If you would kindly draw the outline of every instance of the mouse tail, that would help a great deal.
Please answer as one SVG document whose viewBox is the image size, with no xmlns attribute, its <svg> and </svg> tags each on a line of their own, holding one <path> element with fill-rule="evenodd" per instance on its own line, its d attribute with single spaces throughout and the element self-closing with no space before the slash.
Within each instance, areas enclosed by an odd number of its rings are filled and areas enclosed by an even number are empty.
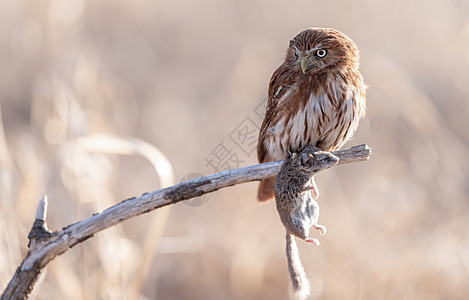
<svg viewBox="0 0 469 300">
<path fill-rule="evenodd" d="M 306 299 L 310 292 L 310 286 L 300 259 L 298 250 L 294 236 L 287 232 L 286 237 L 286 251 L 289 271 L 292 283 L 293 293 L 294 299 L 301 300 Z"/>
</svg>

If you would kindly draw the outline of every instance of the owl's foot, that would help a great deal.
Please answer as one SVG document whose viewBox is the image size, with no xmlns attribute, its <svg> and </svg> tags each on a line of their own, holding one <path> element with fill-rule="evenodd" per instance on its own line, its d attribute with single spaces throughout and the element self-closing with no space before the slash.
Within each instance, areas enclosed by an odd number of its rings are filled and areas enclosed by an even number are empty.
<svg viewBox="0 0 469 300">
<path fill-rule="evenodd" d="M 312 244 L 316 246 L 319 246 L 320 244 L 320 243 L 317 239 L 311 238 L 306 238 L 305 241 Z"/>
<path fill-rule="evenodd" d="M 318 230 L 319 230 L 321 235 L 325 235 L 327 231 L 325 226 L 324 225 L 320 225 L 316 224 L 312 226 L 314 228 Z"/>
</svg>

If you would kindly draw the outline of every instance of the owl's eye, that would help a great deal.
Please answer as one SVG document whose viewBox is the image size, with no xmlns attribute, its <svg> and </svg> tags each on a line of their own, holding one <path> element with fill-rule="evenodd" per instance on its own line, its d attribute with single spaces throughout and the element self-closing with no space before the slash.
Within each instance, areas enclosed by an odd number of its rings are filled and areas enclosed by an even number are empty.
<svg viewBox="0 0 469 300">
<path fill-rule="evenodd" d="M 323 49 L 320 49 L 316 51 L 314 55 L 319 58 L 324 58 L 327 54 L 327 50 Z"/>
</svg>

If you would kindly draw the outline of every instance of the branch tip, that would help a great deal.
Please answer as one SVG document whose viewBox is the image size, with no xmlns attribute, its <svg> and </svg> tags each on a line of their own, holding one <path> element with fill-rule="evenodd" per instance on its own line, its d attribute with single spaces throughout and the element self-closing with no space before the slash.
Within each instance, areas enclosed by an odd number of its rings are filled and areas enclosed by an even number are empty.
<svg viewBox="0 0 469 300">
<path fill-rule="evenodd" d="M 37 212 L 36 217 L 36 219 L 41 220 L 45 222 L 46 221 L 47 213 L 48 199 L 47 195 L 43 195 L 39 203 Z"/>
<path fill-rule="evenodd" d="M 51 236 L 52 232 L 48 230 L 46 220 L 47 214 L 48 198 L 44 194 L 39 203 L 35 220 L 32 228 L 28 236 L 30 242 L 28 246 L 29 248 L 31 245 L 31 241 L 39 240 L 43 238 L 47 238 Z"/>
</svg>

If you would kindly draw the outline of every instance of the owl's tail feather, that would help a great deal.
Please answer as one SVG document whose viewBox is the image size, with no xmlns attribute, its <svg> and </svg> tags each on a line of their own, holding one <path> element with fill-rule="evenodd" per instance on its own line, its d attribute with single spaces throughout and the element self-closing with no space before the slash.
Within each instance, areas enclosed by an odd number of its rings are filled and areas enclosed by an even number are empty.
<svg viewBox="0 0 469 300">
<path fill-rule="evenodd" d="M 310 296 L 310 286 L 300 259 L 298 249 L 295 240 L 294 236 L 286 232 L 286 250 L 288 266 L 291 279 L 292 283 L 293 294 L 293 298 L 297 300 L 302 300 L 306 299 L 309 294 Z"/>
<path fill-rule="evenodd" d="M 268 177 L 270 178 L 263 179 L 260 183 L 258 189 L 258 195 L 257 197 L 259 202 L 264 202 L 274 198 L 274 188 L 276 177 Z"/>
</svg>

